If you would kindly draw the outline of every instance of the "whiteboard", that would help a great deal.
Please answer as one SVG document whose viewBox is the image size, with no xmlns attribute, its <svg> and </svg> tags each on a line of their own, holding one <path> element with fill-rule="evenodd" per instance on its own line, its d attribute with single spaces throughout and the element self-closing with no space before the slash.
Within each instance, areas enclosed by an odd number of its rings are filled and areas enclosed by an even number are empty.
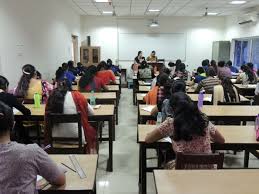
<svg viewBox="0 0 259 194">
<path fill-rule="evenodd" d="M 186 35 L 183 33 L 154 33 L 119 33 L 118 49 L 119 61 L 133 61 L 136 56 L 138 51 L 143 51 L 143 55 L 146 57 L 149 56 L 152 50 L 155 50 L 157 55 L 158 59 L 164 59 L 167 61 L 180 59 L 184 61 L 186 57 Z"/>
</svg>

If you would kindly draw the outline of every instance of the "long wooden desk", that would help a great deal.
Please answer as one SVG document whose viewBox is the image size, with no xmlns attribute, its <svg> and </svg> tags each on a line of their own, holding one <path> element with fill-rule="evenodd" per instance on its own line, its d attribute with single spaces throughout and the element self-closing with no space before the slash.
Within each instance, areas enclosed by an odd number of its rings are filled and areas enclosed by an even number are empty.
<svg viewBox="0 0 259 194">
<path fill-rule="evenodd" d="M 137 93 L 137 100 L 138 104 L 143 104 L 144 102 L 143 100 L 145 95 L 147 94 L 145 93 Z M 212 103 L 212 94 L 205 94 L 204 97 L 204 102 L 208 103 Z M 198 98 L 199 94 L 188 94 L 193 101 L 198 102 Z"/>
<path fill-rule="evenodd" d="M 138 92 L 141 93 L 145 92 L 144 93 L 151 91 L 149 90 L 151 90 L 151 86 L 146 86 L 140 85 L 139 88 Z"/>
<path fill-rule="evenodd" d="M 234 85 L 240 94 L 244 96 L 253 96 L 255 95 L 254 92 L 256 88 L 256 84 L 250 84 L 246 86 L 242 84 L 234 84 Z"/>
<path fill-rule="evenodd" d="M 225 143 L 221 144 L 211 143 L 212 150 L 245 150 L 244 159 L 244 168 L 248 168 L 249 160 L 249 153 L 259 149 L 259 142 L 256 141 L 255 137 L 255 133 L 254 126 L 216 126 L 225 139 Z M 148 167 L 146 162 L 147 158 L 147 149 L 172 149 L 172 145 L 168 142 L 163 140 L 149 144 L 145 143 L 145 138 L 151 131 L 155 129 L 156 125 L 138 125 L 138 136 L 137 141 L 140 147 L 139 152 L 139 188 L 142 194 L 146 194 L 146 173 L 151 172 L 155 169 L 157 169 L 160 167 L 151 167 L 153 168 Z"/>
<path fill-rule="evenodd" d="M 118 123 L 118 104 L 116 94 L 115 92 L 100 92 L 98 93 L 94 93 L 94 97 L 96 98 L 96 104 L 114 104 L 115 106 L 116 122 L 117 125 Z M 92 95 L 92 93 L 88 92 L 86 93 L 82 93 L 89 101 Z"/>
<path fill-rule="evenodd" d="M 41 193 L 58 193 L 56 192 L 63 193 L 77 193 L 90 193 L 88 194 L 96 193 L 96 177 L 97 169 L 98 155 L 75 155 L 75 156 L 79 163 L 81 167 L 84 171 L 86 175 L 86 178 L 82 179 L 80 178 L 78 174 L 60 164 L 63 163 L 70 167 L 74 169 L 73 165 L 70 160 L 68 155 L 48 155 L 57 163 L 55 164 L 60 165 L 66 169 L 68 171 L 65 173 L 66 177 L 66 184 L 62 186 L 59 187 L 48 185 L 38 192 Z"/>
<path fill-rule="evenodd" d="M 95 122 L 104 121 L 108 121 L 109 127 L 109 131 L 108 138 L 103 138 L 103 140 L 108 141 L 109 141 L 109 157 L 107 165 L 107 171 L 113 172 L 113 140 L 115 132 L 114 111 L 114 105 L 100 105 L 102 106 L 98 109 L 94 109 L 94 115 L 90 116 L 88 116 L 89 121 L 97 121 Z M 41 107 L 39 108 L 34 108 L 34 105 L 28 104 L 24 105 L 29 109 L 31 110 L 31 114 L 32 115 L 28 116 L 23 115 L 19 112 L 15 114 L 15 120 L 18 121 L 24 121 L 22 120 L 29 121 L 44 121 L 45 109 L 45 105 L 41 105 Z"/>
<path fill-rule="evenodd" d="M 258 184 L 259 170 L 155 170 L 154 173 L 156 189 L 156 194 L 220 194 L 243 194 L 247 193 L 252 194 L 258 194 Z"/>
</svg>

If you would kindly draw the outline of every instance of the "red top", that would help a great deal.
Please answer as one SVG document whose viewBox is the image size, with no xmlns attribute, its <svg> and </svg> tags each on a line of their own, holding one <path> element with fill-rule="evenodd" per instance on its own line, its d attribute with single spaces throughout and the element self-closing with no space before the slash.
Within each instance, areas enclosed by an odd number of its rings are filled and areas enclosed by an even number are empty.
<svg viewBox="0 0 259 194">
<path fill-rule="evenodd" d="M 90 84 L 88 84 L 85 88 L 86 91 L 88 92 L 93 90 L 93 91 L 97 92 L 101 91 L 101 90 L 105 85 L 104 81 L 102 79 L 95 76 Z"/>
<path fill-rule="evenodd" d="M 97 72 L 96 76 L 101 79 L 102 79 L 107 86 L 108 83 L 109 85 L 111 81 L 115 81 L 116 79 L 114 73 L 110 70 L 105 70 Z"/>
</svg>

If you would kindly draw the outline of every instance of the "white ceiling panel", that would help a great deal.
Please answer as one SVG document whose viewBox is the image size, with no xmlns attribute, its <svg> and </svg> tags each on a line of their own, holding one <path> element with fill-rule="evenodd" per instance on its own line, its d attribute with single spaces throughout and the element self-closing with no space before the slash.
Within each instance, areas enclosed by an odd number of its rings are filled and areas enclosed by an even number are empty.
<svg viewBox="0 0 259 194">
<path fill-rule="evenodd" d="M 112 0 L 112 3 L 96 3 L 95 0 L 68 0 L 73 9 L 77 10 L 79 14 L 84 15 L 102 15 L 102 11 L 112 11 L 114 6 L 117 16 L 176 16 L 199 16 L 204 14 L 207 7 L 209 12 L 216 12 L 220 15 L 229 15 L 239 13 L 249 8 L 252 8 L 259 5 L 259 0 L 246 0 L 247 3 L 240 5 L 231 5 L 229 2 L 232 0 Z M 157 9 L 161 12 L 149 12 L 148 9 Z"/>
</svg>

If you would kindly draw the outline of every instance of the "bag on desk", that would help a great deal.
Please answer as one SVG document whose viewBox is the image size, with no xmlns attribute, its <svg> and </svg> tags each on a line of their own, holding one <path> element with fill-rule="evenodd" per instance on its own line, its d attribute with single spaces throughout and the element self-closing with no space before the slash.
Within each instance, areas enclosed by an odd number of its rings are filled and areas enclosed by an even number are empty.
<svg viewBox="0 0 259 194">
<path fill-rule="evenodd" d="M 151 69 L 147 68 L 143 69 L 139 69 L 139 77 L 142 79 L 152 78 L 152 74 L 151 76 L 152 72 L 151 74 Z"/>
</svg>

